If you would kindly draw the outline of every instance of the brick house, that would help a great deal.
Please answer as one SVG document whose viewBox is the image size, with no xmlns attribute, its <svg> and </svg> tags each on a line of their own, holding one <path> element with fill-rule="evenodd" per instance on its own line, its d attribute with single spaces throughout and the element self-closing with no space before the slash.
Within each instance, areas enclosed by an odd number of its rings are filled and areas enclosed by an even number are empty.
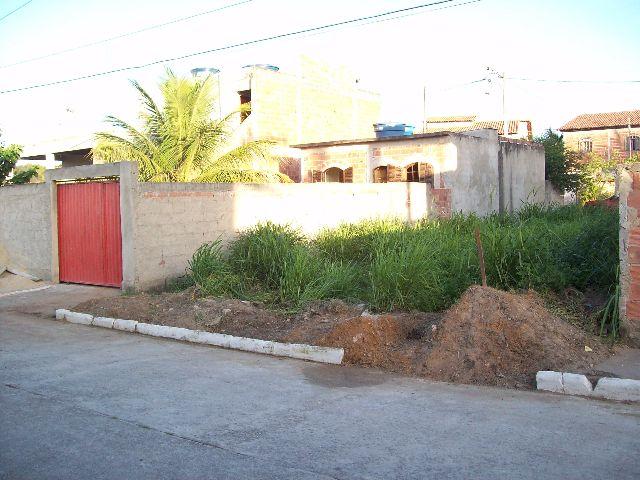
<svg viewBox="0 0 640 480">
<path fill-rule="evenodd" d="M 483 129 L 492 129 L 497 131 L 500 136 L 517 139 L 521 139 L 532 140 L 532 124 L 530 120 L 508 120 L 508 133 L 504 133 L 504 120 L 478 120 L 476 115 L 460 115 L 458 116 L 448 116 L 428 117 L 426 120 L 426 132 L 448 131 L 453 132 L 462 132 Z"/>
<path fill-rule="evenodd" d="M 607 159 L 618 158 L 627 158 L 634 154 L 640 153 L 640 110 L 587 114 L 581 114 L 565 124 L 559 129 L 563 134 L 565 145 L 572 150 L 584 153 L 592 152 Z"/>
<path fill-rule="evenodd" d="M 501 137 L 492 128 L 468 132 L 439 132 L 384 138 L 373 138 L 312 143 L 292 146 L 301 152 L 300 177 L 303 182 L 312 183 L 322 182 L 357 183 L 423 182 L 428 184 L 433 202 L 430 208 L 440 216 L 448 216 L 453 212 L 475 213 L 483 215 L 493 212 L 513 212 L 528 202 L 543 202 L 545 197 L 544 148 L 534 143 Z"/>
</svg>

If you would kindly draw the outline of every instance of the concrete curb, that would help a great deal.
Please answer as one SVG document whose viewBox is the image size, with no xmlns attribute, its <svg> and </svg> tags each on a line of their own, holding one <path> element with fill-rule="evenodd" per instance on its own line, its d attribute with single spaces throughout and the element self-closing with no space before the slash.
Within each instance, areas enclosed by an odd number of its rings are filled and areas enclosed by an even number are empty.
<svg viewBox="0 0 640 480">
<path fill-rule="evenodd" d="M 585 375 L 571 373 L 550 371 L 539 371 L 536 375 L 537 390 L 566 394 L 625 401 L 640 402 L 640 380 L 624 379 L 604 377 L 599 379 L 594 389 L 591 382 Z"/>
<path fill-rule="evenodd" d="M 0 294 L 0 298 L 15 295 L 43 290 L 50 288 L 51 288 L 51 285 L 44 285 L 46 286 L 35 287 L 35 288 L 19 290 L 11 292 Z"/>
<path fill-rule="evenodd" d="M 56 312 L 56 319 L 75 323 L 138 333 L 146 335 L 220 347 L 270 355 L 300 359 L 322 363 L 341 364 L 344 354 L 344 350 L 340 348 L 325 347 L 302 344 L 293 344 L 270 341 L 188 329 L 184 328 L 144 323 L 132 320 L 116 319 L 105 317 L 94 317 L 88 314 L 75 312 L 59 308 Z"/>
</svg>

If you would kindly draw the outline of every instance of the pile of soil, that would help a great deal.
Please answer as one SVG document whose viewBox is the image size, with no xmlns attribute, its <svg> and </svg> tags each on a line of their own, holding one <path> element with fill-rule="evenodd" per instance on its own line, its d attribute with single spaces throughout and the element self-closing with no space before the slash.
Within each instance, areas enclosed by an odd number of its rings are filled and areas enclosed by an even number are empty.
<svg viewBox="0 0 640 480">
<path fill-rule="evenodd" d="M 320 332 L 314 330 L 309 323 L 302 324 L 284 340 L 291 342 L 300 342 L 318 345 L 343 348 L 345 353 L 342 363 L 380 368 L 398 373 L 415 374 L 419 369 L 422 359 L 431 347 L 431 333 L 440 321 L 441 314 L 416 312 L 410 313 L 405 312 L 382 315 L 371 315 L 365 312 L 359 316 L 351 318 L 333 325 L 331 329 Z"/>
<path fill-rule="evenodd" d="M 428 377 L 451 382 L 472 383 L 516 387 L 532 386 L 538 370 L 587 371 L 597 362 L 609 354 L 609 349 L 596 337 L 590 335 L 558 318 L 549 312 L 535 292 L 517 294 L 501 291 L 486 287 L 474 286 L 468 289 L 459 302 L 446 312 L 432 349 L 426 359 L 422 374 Z M 586 353 L 585 345 L 594 350 Z"/>
<path fill-rule="evenodd" d="M 337 300 L 313 302 L 297 314 L 271 310 L 258 303 L 231 299 L 198 298 L 193 290 L 177 293 L 145 294 L 93 300 L 76 306 L 74 310 L 99 315 L 277 341 L 339 347 L 345 350 L 344 363 L 379 368 L 390 371 L 454 382 L 525 388 L 533 387 L 537 370 L 556 370 L 588 373 L 594 365 L 612 353 L 600 340 L 552 314 L 535 292 L 511 293 L 474 285 L 470 287 L 457 304 L 444 313 L 397 312 L 381 315 L 370 315 L 363 305 L 356 305 Z M 585 353 L 585 346 L 589 346 L 593 351 Z"/>
</svg>

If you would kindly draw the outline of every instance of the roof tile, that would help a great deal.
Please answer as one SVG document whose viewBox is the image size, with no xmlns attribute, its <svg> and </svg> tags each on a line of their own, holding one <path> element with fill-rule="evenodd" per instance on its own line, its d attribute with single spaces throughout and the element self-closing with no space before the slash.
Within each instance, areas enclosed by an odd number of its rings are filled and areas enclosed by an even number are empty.
<svg viewBox="0 0 640 480">
<path fill-rule="evenodd" d="M 611 112 L 605 113 L 583 114 L 579 115 L 559 128 L 559 131 L 585 130 L 620 127 L 627 127 L 630 123 L 632 127 L 636 127 L 640 126 L 640 110 L 631 110 L 633 111 Z"/>
</svg>

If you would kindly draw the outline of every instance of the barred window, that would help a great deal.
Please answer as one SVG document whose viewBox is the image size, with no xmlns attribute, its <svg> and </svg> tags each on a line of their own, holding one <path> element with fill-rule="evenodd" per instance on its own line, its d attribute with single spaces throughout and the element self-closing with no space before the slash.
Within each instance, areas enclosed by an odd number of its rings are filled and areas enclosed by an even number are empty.
<svg viewBox="0 0 640 480">
<path fill-rule="evenodd" d="M 584 138 L 579 140 L 579 151 L 584 153 L 591 152 L 593 147 L 591 138 Z"/>
<path fill-rule="evenodd" d="M 419 166 L 417 162 L 408 166 L 406 170 L 407 176 L 407 182 L 418 182 L 420 181 L 419 174 Z"/>
<path fill-rule="evenodd" d="M 628 137 L 627 146 L 628 150 L 631 151 L 640 151 L 640 136 L 636 135 L 632 135 Z"/>
</svg>

